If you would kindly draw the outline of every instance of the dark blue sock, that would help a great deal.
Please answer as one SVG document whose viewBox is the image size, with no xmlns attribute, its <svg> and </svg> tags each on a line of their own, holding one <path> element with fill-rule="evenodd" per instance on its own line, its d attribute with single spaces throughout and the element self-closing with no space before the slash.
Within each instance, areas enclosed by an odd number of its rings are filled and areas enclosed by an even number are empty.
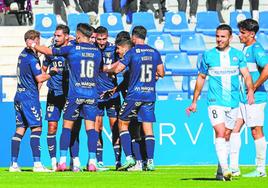
<svg viewBox="0 0 268 188">
<path fill-rule="evenodd" d="M 115 156 L 115 160 L 116 162 L 120 162 L 121 160 L 121 145 L 119 144 L 115 144 L 113 147 Z"/>
<path fill-rule="evenodd" d="M 103 145 L 101 143 L 97 142 L 97 146 L 96 157 L 98 162 L 102 162 L 103 160 Z"/>
<path fill-rule="evenodd" d="M 30 143 L 32 151 L 34 162 L 39 162 L 40 160 L 40 141 L 41 131 L 33 131 L 35 132 L 31 132 L 30 141 Z"/>
<path fill-rule="evenodd" d="M 56 135 L 55 133 L 53 134 L 48 133 L 47 136 L 47 141 L 49 153 L 51 158 L 56 157 Z"/>
<path fill-rule="evenodd" d="M 60 150 L 61 156 L 66 156 L 68 148 L 70 144 L 71 133 L 71 129 L 65 128 L 63 128 L 62 131 L 60 139 Z"/>
<path fill-rule="evenodd" d="M 145 142 L 146 148 L 147 158 L 149 159 L 153 159 L 154 155 L 155 139 L 153 135 L 149 135 L 145 136 Z"/>
<path fill-rule="evenodd" d="M 129 131 L 124 131 L 120 133 L 120 138 L 123 149 L 126 156 L 126 157 L 128 156 L 132 156 L 131 153 L 132 155 L 131 148 L 131 140 L 130 136 Z"/>
<path fill-rule="evenodd" d="M 86 131 L 87 132 L 88 142 L 88 150 L 90 159 L 95 158 L 96 156 L 97 144 L 98 138 L 98 134 L 100 134 L 93 129 L 91 129 Z"/>
<path fill-rule="evenodd" d="M 142 160 L 142 158 L 140 148 L 140 142 L 135 140 L 134 138 L 132 141 L 132 151 L 134 155 L 136 160 Z"/>
<path fill-rule="evenodd" d="M 17 133 L 16 132 L 12 138 L 11 145 L 11 155 L 12 157 L 11 162 L 17 162 L 19 152 L 20 146 L 21 141 L 23 137 L 24 136 Z"/>
<path fill-rule="evenodd" d="M 72 130 L 71 135 L 70 150 L 70 154 L 72 158 L 78 157 L 79 155 L 79 132 L 73 132 Z"/>
</svg>

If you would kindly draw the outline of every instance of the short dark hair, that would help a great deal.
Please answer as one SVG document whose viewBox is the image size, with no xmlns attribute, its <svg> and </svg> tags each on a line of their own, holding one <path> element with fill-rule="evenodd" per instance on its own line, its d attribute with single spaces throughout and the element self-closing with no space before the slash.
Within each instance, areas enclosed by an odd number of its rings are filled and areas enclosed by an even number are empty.
<svg viewBox="0 0 268 188">
<path fill-rule="evenodd" d="M 122 38 L 121 39 L 117 41 L 116 45 L 120 46 L 125 45 L 129 46 L 129 48 L 132 48 L 134 45 L 130 39 Z"/>
<path fill-rule="evenodd" d="M 24 37 L 25 43 L 27 39 L 31 39 L 34 40 L 36 38 L 40 38 L 40 32 L 35 30 L 28 30 L 24 35 Z"/>
<path fill-rule="evenodd" d="M 59 24 L 58 26 L 57 24 L 56 30 L 62 30 L 64 34 L 68 34 L 69 35 L 70 34 L 70 30 L 69 27 L 63 24 Z"/>
<path fill-rule="evenodd" d="M 257 33 L 259 29 L 259 25 L 257 21 L 252 19 L 246 19 L 244 20 L 239 22 L 237 25 L 238 28 L 244 30 L 251 31 L 255 32 L 255 34 Z"/>
<path fill-rule="evenodd" d="M 230 25 L 226 24 L 222 24 L 220 25 L 216 28 L 216 32 L 218 30 L 228 30 L 230 35 L 232 35 L 232 29 Z"/>
<path fill-rule="evenodd" d="M 131 39 L 129 32 L 125 31 L 122 31 L 118 33 L 115 40 L 115 45 L 117 45 L 120 41 L 124 39 L 128 40 L 132 40 Z"/>
<path fill-rule="evenodd" d="M 132 36 L 135 36 L 141 39 L 145 40 L 147 32 L 146 28 L 142 26 L 135 26 L 132 31 Z"/>
<path fill-rule="evenodd" d="M 103 26 L 98 26 L 100 27 L 97 27 L 95 32 L 98 34 L 108 34 L 108 32 L 107 28 Z"/>
<path fill-rule="evenodd" d="M 94 32 L 94 27 L 93 27 L 86 23 L 80 23 L 77 25 L 77 29 L 76 30 L 80 32 L 85 36 L 89 38 Z"/>
</svg>

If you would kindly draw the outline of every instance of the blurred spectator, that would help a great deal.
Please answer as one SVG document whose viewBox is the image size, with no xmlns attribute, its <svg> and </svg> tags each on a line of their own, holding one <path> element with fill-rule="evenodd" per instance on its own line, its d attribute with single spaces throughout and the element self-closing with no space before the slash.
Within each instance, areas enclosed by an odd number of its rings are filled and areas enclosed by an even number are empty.
<svg viewBox="0 0 268 188">
<path fill-rule="evenodd" d="M 259 0 L 249 0 L 250 4 L 250 8 L 252 16 L 253 19 L 257 21 L 259 20 Z M 238 11 L 242 11 L 243 1 L 244 0 L 236 0 L 235 3 L 235 9 Z"/>
<path fill-rule="evenodd" d="M 98 22 L 98 18 L 97 20 L 99 5 L 99 0 L 79 0 L 79 4 L 81 7 L 84 13 L 87 13 L 90 17 L 90 24 L 96 25 Z"/>
<path fill-rule="evenodd" d="M 189 0 L 190 6 L 189 22 L 190 23 L 191 23 L 195 24 L 197 20 L 196 21 L 196 16 L 198 5 L 198 0 Z M 178 10 L 184 12 L 186 12 L 187 4 L 187 0 L 177 0 L 178 2 Z"/>
<path fill-rule="evenodd" d="M 225 23 L 225 22 L 221 13 L 221 11 L 222 9 L 227 10 L 231 7 L 231 4 L 229 0 L 207 0 L 207 10 L 210 11 L 217 11 L 219 19 L 221 23 Z"/>
<path fill-rule="evenodd" d="M 68 13 L 77 13 L 74 8 L 70 5 L 70 1 L 68 0 L 54 0 L 53 3 L 53 9 L 54 13 L 56 16 L 57 22 L 58 24 L 62 24 L 66 25 L 66 14 L 64 5 L 64 3 L 67 9 Z"/>
<path fill-rule="evenodd" d="M 140 4 L 139 11 L 142 12 L 147 12 L 149 10 L 153 11 L 155 15 L 155 17 L 160 19 L 160 22 L 164 21 L 163 20 L 162 16 L 163 17 L 164 17 L 166 12 L 167 12 L 166 5 L 166 0 L 159 0 L 160 4 L 160 7 L 157 7 L 160 9 L 156 9 L 154 8 L 154 4 L 158 3 L 159 2 L 155 0 L 140 0 Z"/>
<path fill-rule="evenodd" d="M 137 0 L 104 0 L 104 6 L 103 4 L 104 10 L 104 12 L 120 12 L 122 14 L 126 14 L 126 21 L 128 24 L 132 23 L 132 14 L 135 12 L 137 12 Z"/>
</svg>

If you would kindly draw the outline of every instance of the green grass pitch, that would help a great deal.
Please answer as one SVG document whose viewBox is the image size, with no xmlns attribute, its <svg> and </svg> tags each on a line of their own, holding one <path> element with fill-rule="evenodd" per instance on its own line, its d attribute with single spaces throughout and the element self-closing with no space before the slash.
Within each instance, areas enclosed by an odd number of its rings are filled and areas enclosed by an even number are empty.
<svg viewBox="0 0 268 188">
<path fill-rule="evenodd" d="M 173 187 L 184 188 L 184 187 L 191 188 L 268 188 L 268 178 L 242 178 L 244 177 L 233 178 L 233 181 L 227 182 L 217 181 L 213 178 L 217 167 L 215 166 L 160 166 L 156 167 L 156 171 L 150 172 L 117 172 L 113 170 L 106 172 L 81 172 L 77 173 L 69 172 L 39 173 L 32 173 L 30 168 L 22 169 L 25 172 L 17 173 L 10 173 L 7 168 L 0 168 L 0 187 L 7 188 L 11 187 L 13 188 L 17 187 L 26 188 L 37 188 L 48 187 L 55 188 L 60 187 L 81 188 L 85 187 L 94 188 L 114 188 L 112 187 L 121 188 L 163 188 L 169 188 Z M 246 173 L 254 170 L 254 166 L 242 166 L 241 169 L 242 173 Z"/>
</svg>

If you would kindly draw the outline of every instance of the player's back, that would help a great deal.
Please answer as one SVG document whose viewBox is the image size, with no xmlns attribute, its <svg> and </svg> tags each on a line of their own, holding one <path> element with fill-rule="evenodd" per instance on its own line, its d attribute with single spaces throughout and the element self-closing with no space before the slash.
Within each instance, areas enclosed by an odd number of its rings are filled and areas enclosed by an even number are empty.
<svg viewBox="0 0 268 188">
<path fill-rule="evenodd" d="M 155 91 L 156 78 L 155 77 L 158 65 L 162 63 L 161 57 L 158 51 L 148 45 L 144 44 L 145 45 L 137 45 L 127 52 L 122 62 L 128 61 L 129 71 L 129 80 L 128 91 L 126 99 L 129 100 L 151 102 L 156 100 Z"/>
<path fill-rule="evenodd" d="M 95 45 L 87 43 L 79 43 L 81 44 L 76 44 L 72 46 L 67 46 L 62 48 L 66 48 L 68 52 L 67 57 L 69 73 L 69 86 L 68 97 L 79 98 L 96 99 L 97 97 L 96 83 L 96 79 L 99 73 L 100 66 L 101 60 L 101 53 Z"/>
<path fill-rule="evenodd" d="M 34 77 L 40 74 L 41 74 L 41 70 L 40 63 L 38 56 L 30 49 L 25 48 L 21 53 L 19 56 L 18 60 L 17 69 L 17 91 L 15 96 L 15 100 L 21 100 L 19 101 L 26 100 L 31 100 L 35 98 L 39 99 L 39 96 L 37 82 Z"/>
<path fill-rule="evenodd" d="M 239 76 L 240 68 L 246 67 L 245 57 L 241 51 L 234 48 L 230 47 L 228 51 L 220 51 L 215 48 L 205 52 L 202 59 L 201 66 L 199 71 L 210 76 L 208 80 L 209 84 L 208 99 L 208 105 L 216 105 L 232 107 L 237 107 L 239 103 Z"/>
</svg>

